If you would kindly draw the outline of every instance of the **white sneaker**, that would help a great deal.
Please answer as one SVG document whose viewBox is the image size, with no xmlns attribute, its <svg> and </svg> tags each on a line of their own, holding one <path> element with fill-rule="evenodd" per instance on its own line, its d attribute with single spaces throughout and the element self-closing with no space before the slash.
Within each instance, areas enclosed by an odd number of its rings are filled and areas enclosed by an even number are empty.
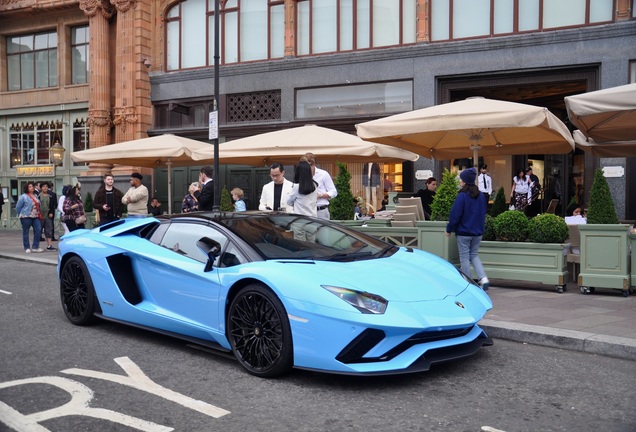
<svg viewBox="0 0 636 432">
<path fill-rule="evenodd" d="M 44 252 L 44 250 L 43 249 L 38 247 L 37 249 L 33 249 L 33 252 L 38 252 L 36 253 Z"/>
<path fill-rule="evenodd" d="M 25 253 L 31 253 L 31 249 L 25 249 Z"/>
<path fill-rule="evenodd" d="M 480 279 L 478 283 L 483 290 L 483 291 L 487 291 L 488 290 L 490 285 L 489 280 L 487 277 L 484 277 Z"/>
</svg>

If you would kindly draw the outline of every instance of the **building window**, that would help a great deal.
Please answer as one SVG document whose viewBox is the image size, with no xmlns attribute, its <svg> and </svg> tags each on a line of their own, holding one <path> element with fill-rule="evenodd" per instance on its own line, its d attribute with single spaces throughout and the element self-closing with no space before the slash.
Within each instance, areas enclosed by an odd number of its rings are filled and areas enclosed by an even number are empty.
<svg viewBox="0 0 636 432">
<path fill-rule="evenodd" d="M 88 64 L 89 52 L 89 26 L 75 27 L 71 31 L 71 46 L 72 60 L 71 64 L 72 76 L 72 84 L 82 84 L 87 83 L 88 79 L 89 63 Z"/>
<path fill-rule="evenodd" d="M 10 132 L 11 154 L 10 167 L 33 165 L 50 165 L 49 149 L 57 139 L 62 144 L 62 135 L 59 128 L 60 122 L 41 122 L 39 123 L 24 123 L 11 125 Z"/>
<path fill-rule="evenodd" d="M 431 30 L 431 41 L 481 37 L 487 37 L 505 34 L 534 31 L 540 31 L 558 28 L 599 24 L 613 21 L 614 2 L 609 0 L 438 0 L 430 0 Z"/>
<path fill-rule="evenodd" d="M 297 55 L 303 55 L 356 50 L 416 43 L 416 0 L 299 0 L 297 4 Z"/>
<path fill-rule="evenodd" d="M 284 0 L 241 0 L 228 0 L 219 4 L 219 29 L 220 47 L 219 62 L 223 64 L 278 58 L 282 58 L 284 54 Z M 166 14 L 167 66 L 168 70 L 173 70 L 208 66 L 214 64 L 215 35 L 214 0 L 184 0 L 172 7 Z M 203 37 L 206 43 L 200 43 Z"/>
<path fill-rule="evenodd" d="M 405 112 L 413 109 L 413 88 L 412 81 L 391 82 L 307 89 L 297 90 L 296 95 L 296 119 L 303 119 L 343 117 L 355 117 L 365 115 L 385 115 L 390 113 Z"/>
<path fill-rule="evenodd" d="M 7 37 L 7 65 L 8 91 L 25 90 L 40 88 L 53 87 L 58 85 L 57 54 L 57 35 L 54 31 L 50 32 Z"/>
<path fill-rule="evenodd" d="M 636 83 L 636 60 L 631 60 L 629 63 L 629 83 Z"/>
<path fill-rule="evenodd" d="M 85 119 L 81 118 L 82 119 L 76 119 L 73 123 L 72 131 L 73 141 L 73 152 L 85 150 L 89 149 L 89 128 L 87 124 Z M 85 166 L 89 164 L 82 162 L 74 162 L 73 165 L 76 166 Z"/>
</svg>

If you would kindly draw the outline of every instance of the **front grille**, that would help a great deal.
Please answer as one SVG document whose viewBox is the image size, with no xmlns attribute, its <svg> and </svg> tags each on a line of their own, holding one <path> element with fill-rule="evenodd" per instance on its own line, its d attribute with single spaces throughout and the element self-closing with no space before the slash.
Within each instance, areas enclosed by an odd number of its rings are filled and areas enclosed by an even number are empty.
<svg viewBox="0 0 636 432">
<path fill-rule="evenodd" d="M 377 357 L 363 357 L 367 352 L 385 338 L 385 332 L 375 329 L 367 329 L 360 334 L 339 353 L 336 359 L 344 363 L 368 363 L 373 362 L 388 361 L 396 357 L 413 346 L 420 344 L 456 338 L 466 335 L 472 330 L 474 326 L 470 327 L 450 330 L 432 331 L 426 331 L 415 334 L 399 344 L 384 354 Z"/>
</svg>

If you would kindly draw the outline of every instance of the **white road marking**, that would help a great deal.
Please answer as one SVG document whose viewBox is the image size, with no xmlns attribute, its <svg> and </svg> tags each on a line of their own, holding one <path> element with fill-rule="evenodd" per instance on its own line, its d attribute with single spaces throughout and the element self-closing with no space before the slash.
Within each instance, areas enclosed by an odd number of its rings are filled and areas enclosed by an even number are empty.
<svg viewBox="0 0 636 432">
<path fill-rule="evenodd" d="M 138 366 L 127 357 L 122 357 L 114 359 L 128 375 L 126 376 L 75 368 L 67 369 L 60 372 L 64 373 L 111 381 L 159 396 L 188 408 L 192 409 L 214 418 L 218 418 L 226 415 L 231 412 L 202 401 L 191 398 L 161 386 L 155 383 L 146 376 Z"/>
<path fill-rule="evenodd" d="M 505 431 L 488 426 L 482 426 L 481 429 L 481 431 L 486 432 L 505 432 Z"/>
<path fill-rule="evenodd" d="M 3 290 L 0 290 L 0 293 L 9 295 L 13 294 L 11 292 Z"/>
<path fill-rule="evenodd" d="M 49 384 L 66 391 L 71 395 L 71 400 L 62 406 L 43 411 L 25 415 L 0 401 L 0 422 L 19 432 L 50 432 L 50 430 L 40 425 L 39 422 L 61 417 L 78 415 L 106 420 L 146 432 L 169 432 L 175 429 L 106 409 L 88 407 L 93 397 L 93 391 L 81 383 L 66 378 L 51 376 L 44 376 L 0 383 L 0 389 L 27 384 Z"/>
</svg>

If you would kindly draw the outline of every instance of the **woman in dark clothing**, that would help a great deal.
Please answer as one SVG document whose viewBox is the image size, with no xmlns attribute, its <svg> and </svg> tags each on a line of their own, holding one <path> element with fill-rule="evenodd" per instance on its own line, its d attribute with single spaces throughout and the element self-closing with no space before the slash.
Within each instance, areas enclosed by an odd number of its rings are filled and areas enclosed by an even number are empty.
<svg viewBox="0 0 636 432">
<path fill-rule="evenodd" d="M 431 220 L 431 205 L 433 201 L 436 191 L 438 185 L 437 180 L 433 177 L 429 177 L 426 182 L 426 188 L 418 190 L 414 195 L 414 197 L 418 197 L 422 200 L 422 205 L 425 215 L 426 220 Z"/>
<path fill-rule="evenodd" d="M 64 212 L 63 221 L 71 232 L 77 229 L 85 229 L 86 217 L 84 210 L 84 206 L 80 196 L 80 187 L 76 185 L 69 189 L 63 204 L 63 214 Z"/>
<path fill-rule="evenodd" d="M 470 168 L 460 172 L 460 191 L 452 206 L 448 223 L 446 229 L 446 236 L 450 237 L 452 231 L 456 233 L 461 269 L 466 275 L 471 276 L 471 262 L 474 267 L 478 282 L 484 291 L 489 289 L 489 282 L 478 254 L 479 247 L 484 230 L 487 210 L 487 204 L 485 196 L 480 192 L 478 186 L 474 184 L 478 173 L 475 168 Z"/>
</svg>

